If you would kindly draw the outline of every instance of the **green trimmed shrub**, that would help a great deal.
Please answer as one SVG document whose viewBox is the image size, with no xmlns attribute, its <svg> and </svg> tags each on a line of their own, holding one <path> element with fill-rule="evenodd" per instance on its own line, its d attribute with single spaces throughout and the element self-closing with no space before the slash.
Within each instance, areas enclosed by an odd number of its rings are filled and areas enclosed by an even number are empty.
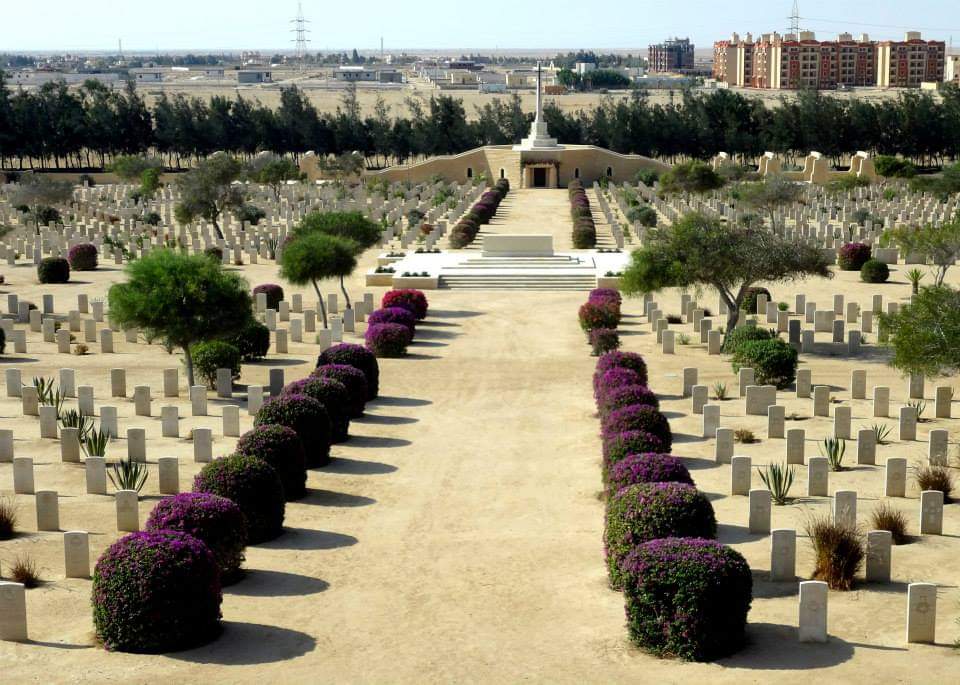
<svg viewBox="0 0 960 685">
<path fill-rule="evenodd" d="M 744 367 L 754 369 L 756 385 L 774 385 L 779 389 L 783 389 L 789 386 L 795 379 L 798 360 L 798 353 L 792 346 L 779 339 L 759 340 L 745 342 L 738 346 L 733 355 L 732 364 L 735 373 Z"/>
<path fill-rule="evenodd" d="M 657 656 L 673 656 L 692 661 L 709 661 L 729 656 L 743 647 L 748 613 L 752 602 L 752 573 L 741 553 L 711 540 L 691 538 L 664 538 L 644 543 L 631 551 L 621 565 L 625 576 L 624 593 L 629 638 L 637 646 Z"/>
<path fill-rule="evenodd" d="M 194 480 L 193 491 L 211 493 L 231 500 L 237 504 L 244 516 L 247 527 L 249 543 L 255 544 L 272 540 L 282 533 L 285 510 L 285 500 L 283 486 L 277 471 L 265 461 L 257 457 L 239 454 L 233 454 L 226 457 L 216 459 L 203 467 Z"/>
<path fill-rule="evenodd" d="M 656 483 L 639 483 L 624 488 L 613 494 L 608 502 L 604 535 L 605 550 L 610 584 L 616 589 L 622 589 L 626 576 L 621 564 L 636 546 L 652 540 L 669 537 L 715 539 L 717 530 L 716 519 L 712 505 L 704 494 L 691 485 L 677 482 L 660 482 Z"/>
<path fill-rule="evenodd" d="M 270 332 L 268 327 L 251 317 L 240 331 L 230 339 L 229 343 L 236 348 L 242 361 L 253 361 L 264 357 L 269 353 L 270 339 Z"/>
<path fill-rule="evenodd" d="M 191 354 L 193 359 L 194 369 L 197 376 L 206 382 L 209 387 L 214 388 L 216 383 L 217 370 L 221 368 L 229 368 L 233 377 L 237 377 L 240 372 L 241 355 L 237 347 L 227 342 L 219 340 L 199 342 L 191 347 Z"/>
<path fill-rule="evenodd" d="M 67 259 L 59 257 L 48 257 L 42 259 L 38 265 L 37 272 L 39 282 L 43 284 L 57 284 L 68 283 L 70 276 L 70 267 Z"/>
<path fill-rule="evenodd" d="M 868 283 L 885 283 L 889 278 L 890 271 L 887 264 L 876 259 L 871 258 L 863 265 L 860 271 L 861 281 Z"/>
<path fill-rule="evenodd" d="M 748 342 L 769 340 L 778 338 L 776 331 L 769 329 L 760 328 L 756 326 L 739 326 L 726 334 L 724 341 L 724 351 L 733 354 L 739 347 Z"/>
<path fill-rule="evenodd" d="M 769 290 L 763 287 L 749 287 L 744 290 L 744 296 L 742 300 L 740 309 L 749 313 L 757 313 L 757 296 L 761 294 L 766 295 L 768 301 L 773 301 Z"/>
</svg>

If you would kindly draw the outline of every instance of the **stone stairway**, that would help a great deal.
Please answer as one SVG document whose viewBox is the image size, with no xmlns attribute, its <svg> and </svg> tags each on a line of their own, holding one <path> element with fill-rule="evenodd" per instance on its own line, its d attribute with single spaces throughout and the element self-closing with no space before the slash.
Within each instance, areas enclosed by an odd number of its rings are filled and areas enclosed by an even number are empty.
<svg viewBox="0 0 960 685">
<path fill-rule="evenodd" d="M 591 205 L 591 213 L 593 217 L 596 228 L 597 238 L 596 249 L 615 249 L 617 245 L 610 225 L 607 221 L 600 207 L 600 203 L 595 190 L 591 188 L 587 190 L 587 196 Z"/>
<path fill-rule="evenodd" d="M 567 256 L 537 257 L 469 258 L 458 264 L 441 270 L 439 284 L 443 288 L 500 290 L 515 289 L 521 290 L 580 291 L 595 288 L 597 283 L 596 270 L 593 260 Z"/>
</svg>

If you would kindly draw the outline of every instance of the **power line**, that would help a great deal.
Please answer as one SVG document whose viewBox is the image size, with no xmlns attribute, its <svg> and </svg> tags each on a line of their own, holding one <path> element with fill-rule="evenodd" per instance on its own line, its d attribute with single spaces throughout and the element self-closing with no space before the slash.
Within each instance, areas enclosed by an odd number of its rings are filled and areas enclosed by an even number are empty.
<svg viewBox="0 0 960 685">
<path fill-rule="evenodd" d="M 850 25 L 909 30 L 945 32 L 960 31 L 960 29 L 939 27 L 921 27 L 901 25 L 895 25 L 874 23 L 839 20 L 810 18 L 804 17 L 804 21 L 842 25 Z"/>
</svg>

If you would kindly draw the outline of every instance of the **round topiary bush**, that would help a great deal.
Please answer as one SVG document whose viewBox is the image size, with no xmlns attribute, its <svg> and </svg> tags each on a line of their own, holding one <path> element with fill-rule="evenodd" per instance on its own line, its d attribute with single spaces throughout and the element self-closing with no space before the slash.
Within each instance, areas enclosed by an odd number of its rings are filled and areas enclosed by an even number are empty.
<svg viewBox="0 0 960 685">
<path fill-rule="evenodd" d="M 757 385 L 774 385 L 779 389 L 783 389 L 789 386 L 795 380 L 798 361 L 798 354 L 795 348 L 780 339 L 770 339 L 744 342 L 738 346 L 732 357 L 732 365 L 735 372 L 739 372 L 740 368 L 753 368 L 755 373 L 755 381 Z"/>
<path fill-rule="evenodd" d="M 38 265 L 37 272 L 39 282 L 43 284 L 57 284 L 68 283 L 70 276 L 70 265 L 66 259 L 59 257 L 48 257 L 42 259 Z"/>
<path fill-rule="evenodd" d="M 96 247 L 90 243 L 82 243 L 72 246 L 68 253 L 68 260 L 70 268 L 76 271 L 88 271 L 95 270 L 98 265 L 98 252 Z"/>
<path fill-rule="evenodd" d="M 5 354 L 6 339 L 6 335 L 4 330 L 0 327 L 0 355 Z"/>
<path fill-rule="evenodd" d="M 384 294 L 381 303 L 381 308 L 401 307 L 407 309 L 414 315 L 417 320 L 422 320 L 426 318 L 428 310 L 428 302 L 426 296 L 422 291 L 414 289 L 399 289 L 389 291 Z"/>
<path fill-rule="evenodd" d="M 266 401 L 257 413 L 254 420 L 254 426 L 273 424 L 286 426 L 294 430 L 302 442 L 306 457 L 306 467 L 323 466 L 329 464 L 332 427 L 328 413 L 321 402 L 306 395 L 294 394 L 282 394 Z"/>
<path fill-rule="evenodd" d="M 256 302 L 257 295 L 261 293 L 266 294 L 266 309 L 279 310 L 279 304 L 284 298 L 284 292 L 281 285 L 270 283 L 258 285 L 252 289 L 253 301 Z"/>
<path fill-rule="evenodd" d="M 234 581 L 239 577 L 247 540 L 246 523 L 243 514 L 236 503 L 224 497 L 209 493 L 186 492 L 161 499 L 150 514 L 144 527 L 146 531 L 176 530 L 185 533 L 203 542 L 213 554 L 221 573 L 221 579 L 224 584 Z"/>
<path fill-rule="evenodd" d="M 642 431 L 656 436 L 661 442 L 665 453 L 669 453 L 672 447 L 672 432 L 667 418 L 655 407 L 644 404 L 634 404 L 615 409 L 602 418 L 602 430 L 604 435 L 613 435 L 635 430 Z"/>
<path fill-rule="evenodd" d="M 604 372 L 594 383 L 594 394 L 597 401 L 598 405 L 603 401 L 607 394 L 618 388 L 630 385 L 642 385 L 640 374 L 630 369 L 616 367 Z"/>
<path fill-rule="evenodd" d="M 277 473 L 283 486 L 285 501 L 297 500 L 306 494 L 306 457 L 301 439 L 293 429 L 279 424 L 262 424 L 243 434 L 237 442 L 235 453 L 259 458 L 271 465 Z"/>
<path fill-rule="evenodd" d="M 240 509 L 246 522 L 249 544 L 256 544 L 274 539 L 281 534 L 285 511 L 285 502 L 283 486 L 276 470 L 263 459 L 247 455 L 233 454 L 226 457 L 216 459 L 203 467 L 194 480 L 193 491 L 211 493 L 232 500 Z"/>
<path fill-rule="evenodd" d="M 203 542 L 182 532 L 173 531 L 134 532 L 112 544 L 96 562 L 92 584 L 93 620 L 97 637 L 108 650 L 145 653 L 169 652 L 195 647 L 210 641 L 219 634 L 222 596 L 219 569 L 214 555 Z"/>
<path fill-rule="evenodd" d="M 860 271 L 861 281 L 868 283 L 885 283 L 889 279 L 890 271 L 887 264 L 878 260 L 870 258 L 863 266 Z"/>
<path fill-rule="evenodd" d="M 588 333 L 595 329 L 616 329 L 620 321 L 619 305 L 608 302 L 599 303 L 587 302 L 580 306 L 578 317 L 581 328 Z"/>
<path fill-rule="evenodd" d="M 744 296 L 741 302 L 741 310 L 750 313 L 757 313 L 757 297 L 761 294 L 765 295 L 768 301 L 772 300 L 771 294 L 769 290 L 763 287 L 748 287 L 744 289 Z"/>
<path fill-rule="evenodd" d="M 745 642 L 745 629 L 752 600 L 752 576 L 749 566 L 741 554 L 712 540 L 670 537 L 644 543 L 632 550 L 620 565 L 624 575 L 624 594 L 629 637 L 637 646 L 659 656 L 674 656 L 693 661 L 709 661 L 728 656 L 741 649 Z"/>
<path fill-rule="evenodd" d="M 863 243 L 847 243 L 842 246 L 838 252 L 837 262 L 840 269 L 846 271 L 859 271 L 863 266 L 871 257 L 871 247 Z"/>
<path fill-rule="evenodd" d="M 214 388 L 216 384 L 217 373 L 218 369 L 225 368 L 231 370 L 231 376 L 235 378 L 240 374 L 241 354 L 237 347 L 225 341 L 219 340 L 212 340 L 197 343 L 190 348 L 195 372 L 198 377 L 206 382 L 209 387 Z"/>
<path fill-rule="evenodd" d="M 350 396 L 344 384 L 331 378 L 320 378 L 313 376 L 308 377 L 288 384 L 283 390 L 283 394 L 301 394 L 313 398 L 322 404 L 326 410 L 331 423 L 331 442 L 335 444 L 347 440 L 349 432 L 349 422 L 348 409 L 350 401 Z"/>
<path fill-rule="evenodd" d="M 407 355 L 407 347 L 410 343 L 410 334 L 408 329 L 400 324 L 390 323 L 370 324 L 365 333 L 365 340 L 367 348 L 379 358 L 398 358 Z"/>
<path fill-rule="evenodd" d="M 589 331 L 588 337 L 593 356 L 600 356 L 604 354 L 618 349 L 621 343 L 617 329 L 596 328 Z"/>
<path fill-rule="evenodd" d="M 656 395 L 645 386 L 636 384 L 616 387 L 606 392 L 598 403 L 598 411 L 601 417 L 605 417 L 614 411 L 633 405 L 644 405 L 655 408 L 659 408 L 659 401 Z"/>
<path fill-rule="evenodd" d="M 594 288 L 589 294 L 588 301 L 598 304 L 603 304 L 612 303 L 619 307 L 622 303 L 622 295 L 617 289 L 611 288 Z"/>
<path fill-rule="evenodd" d="M 317 366 L 332 364 L 338 364 L 352 366 L 363 372 L 367 383 L 367 401 L 373 400 L 378 396 L 379 386 L 379 366 L 375 355 L 362 346 L 349 343 L 342 343 L 333 346 L 322 352 L 319 356 Z"/>
<path fill-rule="evenodd" d="M 235 336 L 228 341 L 235 347 L 243 361 L 251 361 L 263 358 L 268 354 L 270 343 L 270 333 L 269 328 L 251 317 Z"/>
<path fill-rule="evenodd" d="M 402 325 L 408 329 L 410 334 L 410 343 L 415 336 L 416 322 L 415 316 L 408 309 L 401 307 L 390 307 L 376 310 L 367 317 L 368 326 L 379 324 L 390 323 Z"/>
<path fill-rule="evenodd" d="M 776 331 L 751 325 L 739 326 L 726 334 L 724 340 L 724 351 L 731 354 L 735 353 L 739 346 L 746 342 L 768 340 L 774 339 L 778 337 Z"/>
<path fill-rule="evenodd" d="M 715 538 L 717 526 L 713 508 L 706 496 L 691 485 L 674 482 L 640 483 L 626 487 L 612 494 L 607 506 L 604 536 L 606 558 L 611 586 L 620 590 L 623 586 L 625 575 L 621 565 L 631 550 L 642 543 L 665 537 Z"/>
<path fill-rule="evenodd" d="M 594 374 L 594 390 L 596 394 L 600 381 L 606 372 L 615 368 L 623 368 L 631 370 L 639 375 L 641 385 L 647 385 L 647 367 L 643 358 L 639 354 L 631 352 L 615 351 L 603 355 L 598 359 Z"/>
<path fill-rule="evenodd" d="M 664 453 L 669 452 L 664 447 L 663 442 L 656 436 L 644 431 L 634 430 L 616 434 L 605 435 L 602 439 L 603 451 L 602 476 L 605 483 L 608 479 L 608 475 L 612 467 L 632 454 L 640 454 L 653 452 Z"/>
<path fill-rule="evenodd" d="M 675 482 L 695 485 L 687 468 L 679 458 L 668 454 L 652 453 L 630 454 L 612 466 L 608 471 L 607 480 L 608 493 L 613 494 L 624 488 L 640 483 L 663 482 Z"/>
<path fill-rule="evenodd" d="M 316 368 L 310 375 L 321 378 L 331 378 L 340 382 L 346 387 L 349 395 L 348 414 L 349 418 L 358 418 L 363 415 L 366 399 L 368 392 L 365 374 L 360 370 L 352 366 L 344 364 L 325 364 Z"/>
</svg>

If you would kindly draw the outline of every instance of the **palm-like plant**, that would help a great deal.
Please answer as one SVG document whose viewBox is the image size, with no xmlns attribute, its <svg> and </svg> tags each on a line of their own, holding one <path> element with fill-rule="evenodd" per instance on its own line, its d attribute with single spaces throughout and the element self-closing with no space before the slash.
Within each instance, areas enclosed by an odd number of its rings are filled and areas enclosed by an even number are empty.
<svg viewBox="0 0 960 685">
<path fill-rule="evenodd" d="M 138 493 L 143 488 L 148 476 L 148 470 L 144 463 L 134 461 L 129 459 L 122 459 L 117 463 L 111 465 L 111 469 L 108 473 L 111 482 L 117 490 L 136 490 Z"/>
<path fill-rule="evenodd" d="M 917 421 L 920 422 L 925 422 L 925 419 L 923 419 L 923 414 L 926 408 L 926 403 L 922 400 L 918 400 L 914 401 L 907 401 L 906 406 L 914 408 L 916 413 Z"/>
<path fill-rule="evenodd" d="M 906 274 L 911 284 L 913 294 L 917 294 L 919 290 L 919 283 L 924 277 L 924 273 L 919 268 L 915 268 L 908 271 Z"/>
<path fill-rule="evenodd" d="M 91 427 L 81 444 L 85 452 L 88 457 L 105 457 L 107 446 L 110 438 L 109 433 L 101 429 L 94 429 Z"/>
<path fill-rule="evenodd" d="M 763 483 L 771 493 L 774 504 L 779 505 L 784 505 L 788 502 L 789 496 L 789 492 L 793 483 L 795 475 L 795 469 L 792 465 L 770 464 L 763 469 L 758 467 L 758 472 Z"/>
<path fill-rule="evenodd" d="M 719 381 L 715 382 L 713 386 L 714 394 L 717 400 L 722 401 L 726 399 L 727 395 L 727 384 Z"/>
<path fill-rule="evenodd" d="M 874 433 L 876 444 L 881 445 L 887 444 L 887 439 L 889 436 L 891 431 L 890 427 L 884 424 L 874 424 L 870 427 Z"/>
<path fill-rule="evenodd" d="M 827 457 L 831 471 L 838 472 L 843 470 L 842 463 L 846 448 L 846 441 L 841 438 L 825 438 L 820 445 L 820 449 L 821 455 Z"/>
<path fill-rule="evenodd" d="M 78 438 L 83 445 L 91 429 L 93 429 L 94 423 L 92 418 L 75 409 L 71 409 L 62 413 L 59 418 L 62 426 L 66 428 L 78 428 Z"/>
</svg>

